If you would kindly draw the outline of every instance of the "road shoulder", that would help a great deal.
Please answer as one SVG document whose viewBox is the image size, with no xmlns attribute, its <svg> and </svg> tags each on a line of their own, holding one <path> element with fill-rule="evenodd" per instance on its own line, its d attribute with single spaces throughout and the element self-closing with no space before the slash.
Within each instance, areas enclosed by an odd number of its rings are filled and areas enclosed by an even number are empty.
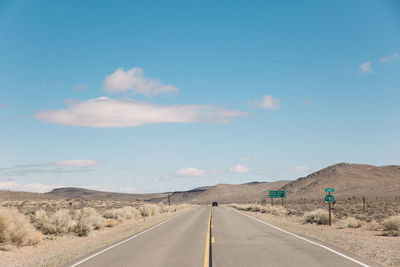
<svg viewBox="0 0 400 267">
<path fill-rule="evenodd" d="M 400 239 L 393 239 L 388 240 L 387 237 L 378 236 L 373 234 L 369 231 L 364 231 L 360 229 L 337 229 L 327 226 L 303 224 L 299 223 L 298 219 L 285 216 L 279 216 L 263 213 L 248 212 L 240 211 L 240 212 L 263 221 L 277 227 L 315 242 L 319 243 L 344 254 L 366 263 L 371 266 L 399 266 L 400 262 L 398 252 L 400 249 Z M 235 208 L 230 208 L 237 212 Z"/>
</svg>

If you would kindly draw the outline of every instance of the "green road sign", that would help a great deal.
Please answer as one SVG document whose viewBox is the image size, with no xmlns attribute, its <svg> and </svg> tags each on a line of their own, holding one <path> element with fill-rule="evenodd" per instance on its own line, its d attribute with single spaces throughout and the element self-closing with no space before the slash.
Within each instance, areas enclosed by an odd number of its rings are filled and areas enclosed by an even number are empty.
<svg viewBox="0 0 400 267">
<path fill-rule="evenodd" d="M 329 194 L 325 196 L 325 202 L 329 202 L 330 203 L 335 202 L 335 199 L 333 195 Z"/>
<path fill-rule="evenodd" d="M 328 192 L 333 193 L 334 192 L 334 188 L 325 188 L 325 192 Z"/>
<path fill-rule="evenodd" d="M 269 193 L 269 198 L 286 198 L 286 191 L 280 190 L 270 190 Z"/>
</svg>

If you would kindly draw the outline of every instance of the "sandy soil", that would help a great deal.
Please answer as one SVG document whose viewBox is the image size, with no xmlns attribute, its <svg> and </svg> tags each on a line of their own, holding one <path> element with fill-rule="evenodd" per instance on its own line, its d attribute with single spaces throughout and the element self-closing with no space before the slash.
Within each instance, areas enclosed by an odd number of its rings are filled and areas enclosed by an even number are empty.
<svg viewBox="0 0 400 267">
<path fill-rule="evenodd" d="M 343 229 L 333 226 L 302 224 L 299 217 L 280 216 L 264 213 L 246 212 L 246 213 L 293 233 L 313 238 L 334 246 L 343 250 L 386 266 L 400 266 L 400 237 L 382 236 L 381 232 L 361 229 L 343 228 Z"/>
<path fill-rule="evenodd" d="M 146 218 L 146 223 L 141 220 L 127 220 L 112 228 L 107 228 L 100 231 L 93 231 L 88 237 L 80 237 L 69 235 L 57 237 L 51 240 L 44 240 L 36 246 L 32 246 L 17 248 L 7 251 L 0 251 L 0 267 L 28 266 L 60 266 L 96 250 L 117 242 L 146 229 L 178 214 L 188 210 L 187 208 L 174 213 L 163 214 Z"/>
</svg>

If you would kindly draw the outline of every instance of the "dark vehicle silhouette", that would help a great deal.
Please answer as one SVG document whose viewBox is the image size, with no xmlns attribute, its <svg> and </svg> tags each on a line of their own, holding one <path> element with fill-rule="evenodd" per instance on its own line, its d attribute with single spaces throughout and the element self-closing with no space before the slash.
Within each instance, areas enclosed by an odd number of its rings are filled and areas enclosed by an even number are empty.
<svg viewBox="0 0 400 267">
<path fill-rule="evenodd" d="M 212 206 L 214 206 L 218 207 L 218 202 L 214 202 L 213 201 Z"/>
</svg>

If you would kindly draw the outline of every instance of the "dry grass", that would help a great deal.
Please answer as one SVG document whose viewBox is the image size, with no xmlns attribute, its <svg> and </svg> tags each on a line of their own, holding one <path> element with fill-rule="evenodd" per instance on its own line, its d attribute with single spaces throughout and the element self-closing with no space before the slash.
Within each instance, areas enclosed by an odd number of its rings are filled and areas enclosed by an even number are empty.
<svg viewBox="0 0 400 267">
<path fill-rule="evenodd" d="M 309 212 L 304 215 L 304 219 L 303 222 L 306 223 L 315 223 L 321 225 L 328 225 L 329 223 L 329 215 L 328 211 L 321 209 L 316 209 L 316 210 Z"/>
<path fill-rule="evenodd" d="M 360 228 L 362 224 L 361 224 L 360 220 L 357 219 L 353 217 L 349 217 L 345 219 L 342 219 L 339 223 L 340 227 L 343 228 Z"/>
<path fill-rule="evenodd" d="M 71 217 L 69 210 L 65 209 L 60 209 L 53 214 L 49 217 L 44 210 L 40 210 L 36 211 L 34 216 L 33 221 L 37 229 L 41 231 L 44 234 L 52 234 L 61 235 L 67 233 L 69 233 L 74 226 L 74 222 Z"/>
<path fill-rule="evenodd" d="M 115 219 L 107 219 L 106 222 L 105 226 L 108 227 L 113 227 L 119 224 L 119 221 Z"/>
<path fill-rule="evenodd" d="M 400 234 L 400 215 L 396 215 L 398 216 L 393 216 L 384 220 L 383 223 L 384 229 L 386 232 L 386 234 L 394 236 L 399 236 Z"/>
<path fill-rule="evenodd" d="M 31 245 L 38 244 L 41 240 L 41 234 L 37 232 L 32 224 L 30 224 L 29 220 L 15 208 L 0 208 L 0 244 L 4 245 L 9 244 L 20 246 Z"/>
<path fill-rule="evenodd" d="M 287 211 L 285 207 L 279 206 L 274 206 L 267 204 L 268 205 L 263 205 L 257 204 L 259 205 L 253 204 L 239 204 L 235 203 L 229 205 L 239 210 L 256 212 L 267 213 L 280 216 L 284 216 L 287 215 Z"/>
<path fill-rule="evenodd" d="M 367 223 L 363 225 L 364 229 L 372 231 L 378 231 L 382 230 L 382 225 L 377 222 L 374 220 L 372 221 Z"/>
</svg>

